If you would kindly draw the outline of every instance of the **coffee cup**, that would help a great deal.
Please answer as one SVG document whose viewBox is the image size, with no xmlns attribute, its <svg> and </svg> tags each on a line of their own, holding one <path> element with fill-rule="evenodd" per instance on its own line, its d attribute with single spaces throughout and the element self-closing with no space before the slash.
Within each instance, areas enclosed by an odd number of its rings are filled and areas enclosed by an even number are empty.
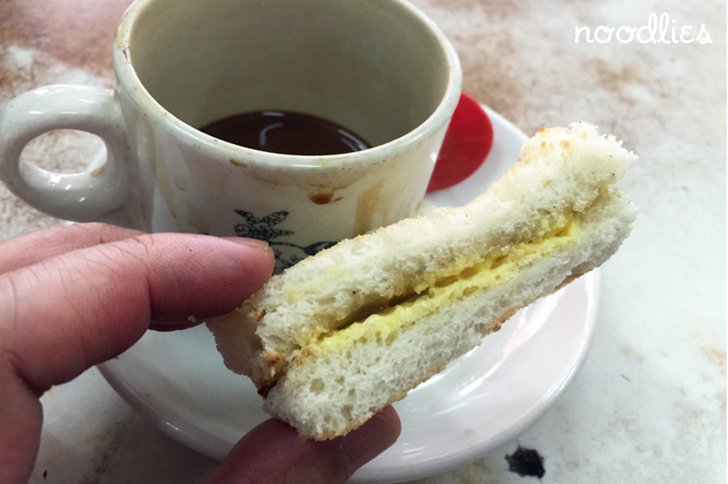
<svg viewBox="0 0 728 484">
<path fill-rule="evenodd" d="M 434 23 L 405 0 L 308 0 L 217 0 L 202 2 L 180 2 L 176 0 L 136 0 L 124 14 L 111 47 L 116 85 L 112 91 L 87 86 L 55 85 L 37 88 L 12 99 L 0 113 L 0 178 L 14 194 L 32 206 L 55 217 L 75 221 L 102 221 L 152 232 L 175 231 L 252 237 L 268 241 L 276 253 L 278 271 L 344 238 L 363 233 L 413 214 L 423 199 L 446 129 L 460 96 L 461 72 L 455 50 Z M 324 142 L 307 142 L 324 150 L 315 154 L 296 154 L 268 151 L 264 144 L 252 147 L 231 142 L 207 128 L 226 121 L 234 128 L 246 116 L 254 120 L 267 116 L 303 119 L 303 128 L 291 127 L 294 137 L 320 120 L 328 131 L 355 138 L 351 152 L 328 152 Z M 91 132 L 105 141 L 106 155 L 82 173 L 53 173 L 19 160 L 26 143 L 52 129 L 73 129 Z M 275 136 L 283 125 L 270 123 L 257 132 L 259 139 Z"/>
</svg>

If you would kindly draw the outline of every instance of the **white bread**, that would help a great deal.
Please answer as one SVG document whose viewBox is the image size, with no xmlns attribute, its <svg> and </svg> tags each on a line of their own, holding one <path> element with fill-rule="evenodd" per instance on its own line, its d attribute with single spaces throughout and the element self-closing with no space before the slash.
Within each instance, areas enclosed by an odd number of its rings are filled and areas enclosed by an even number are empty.
<svg viewBox="0 0 728 484">
<path fill-rule="evenodd" d="M 327 439 L 342 435 L 359 426 L 385 405 L 404 397 L 408 391 L 481 342 L 484 335 L 495 330 L 515 311 L 597 266 L 613 254 L 630 231 L 636 210 L 613 187 L 636 157 L 612 137 L 600 136 L 592 125 L 575 122 L 568 128 L 542 129 L 523 146 L 518 163 L 487 192 L 464 207 L 436 209 L 431 212 L 340 243 L 273 277 L 265 286 L 231 314 L 208 322 L 226 364 L 231 370 L 249 375 L 266 398 L 265 410 L 295 426 L 304 437 Z"/>
</svg>

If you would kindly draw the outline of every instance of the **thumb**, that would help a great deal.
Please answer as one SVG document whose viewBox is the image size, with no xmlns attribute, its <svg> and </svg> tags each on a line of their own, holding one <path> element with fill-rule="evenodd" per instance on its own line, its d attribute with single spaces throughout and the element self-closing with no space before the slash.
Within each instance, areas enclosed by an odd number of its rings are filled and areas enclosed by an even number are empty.
<svg viewBox="0 0 728 484">
<path fill-rule="evenodd" d="M 210 478 L 207 484 L 238 483 L 252 484 L 274 482 L 322 484 L 344 483 L 358 468 L 378 455 L 394 443 L 400 432 L 400 420 L 392 407 L 386 407 L 362 426 L 343 437 L 327 441 L 303 440 L 292 427 L 278 420 L 268 420 L 254 428 L 232 449 L 219 469 Z"/>
</svg>

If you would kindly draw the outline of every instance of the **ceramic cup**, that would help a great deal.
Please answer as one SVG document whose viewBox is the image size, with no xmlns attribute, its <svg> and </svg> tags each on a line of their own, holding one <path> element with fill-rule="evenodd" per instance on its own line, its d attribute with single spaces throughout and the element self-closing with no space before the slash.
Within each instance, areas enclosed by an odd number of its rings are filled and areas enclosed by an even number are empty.
<svg viewBox="0 0 728 484">
<path fill-rule="evenodd" d="M 102 221 L 149 231 L 175 231 L 244 236 L 267 240 L 275 250 L 279 270 L 341 239 L 360 234 L 412 214 L 423 199 L 448 123 L 460 97 L 461 69 L 452 46 L 432 21 L 403 0 L 266 0 L 213 0 L 207 1 L 137 0 L 122 17 L 113 45 L 114 90 L 62 85 L 42 87 L 13 98 L 0 114 L 0 179 L 20 198 L 36 208 L 58 218 L 77 221 Z M 261 110 L 285 110 L 315 115 L 341 124 L 371 142 L 372 148 L 352 153 L 320 156 L 283 155 L 250 149 L 219 140 L 197 129 L 233 114 Z M 51 129 L 85 130 L 102 138 L 107 148 L 105 158 L 80 174 L 52 173 L 19 160 L 26 143 Z"/>
</svg>

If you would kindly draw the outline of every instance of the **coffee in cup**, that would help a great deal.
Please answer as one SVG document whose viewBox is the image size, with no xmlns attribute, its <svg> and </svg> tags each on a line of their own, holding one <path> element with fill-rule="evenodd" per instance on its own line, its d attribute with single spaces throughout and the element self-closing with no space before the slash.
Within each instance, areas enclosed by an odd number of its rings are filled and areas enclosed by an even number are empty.
<svg viewBox="0 0 728 484">
<path fill-rule="evenodd" d="M 343 238 L 363 233 L 413 214 L 423 199 L 448 123 L 460 96 L 461 70 L 452 46 L 432 21 L 404 0 L 308 0 L 252 0 L 189 2 L 174 0 L 138 0 L 126 11 L 116 32 L 112 52 L 116 85 L 113 90 L 63 85 L 41 87 L 11 100 L 0 114 L 0 178 L 20 199 L 53 216 L 74 221 L 103 221 L 153 232 L 174 231 L 253 237 L 268 241 L 276 252 L 278 271 Z M 100 136 L 108 149 L 106 158 L 79 174 L 52 173 L 19 161 L 24 146 L 36 136 L 57 128 L 79 129 Z M 343 128 L 341 144 L 364 148 L 342 153 L 320 140 L 311 142 L 322 154 L 279 153 L 264 143 L 252 146 L 225 138 L 224 130 L 271 116 L 259 113 L 279 113 L 294 130 L 312 129 L 325 137 Z M 284 133 L 268 126 L 256 136 Z"/>
<path fill-rule="evenodd" d="M 222 140 L 252 149 L 282 154 L 301 155 L 332 155 L 364 150 L 371 146 L 364 139 L 346 128 L 334 122 L 316 116 L 295 112 L 267 110 L 237 114 L 209 124 L 199 129 L 204 132 Z"/>
</svg>

